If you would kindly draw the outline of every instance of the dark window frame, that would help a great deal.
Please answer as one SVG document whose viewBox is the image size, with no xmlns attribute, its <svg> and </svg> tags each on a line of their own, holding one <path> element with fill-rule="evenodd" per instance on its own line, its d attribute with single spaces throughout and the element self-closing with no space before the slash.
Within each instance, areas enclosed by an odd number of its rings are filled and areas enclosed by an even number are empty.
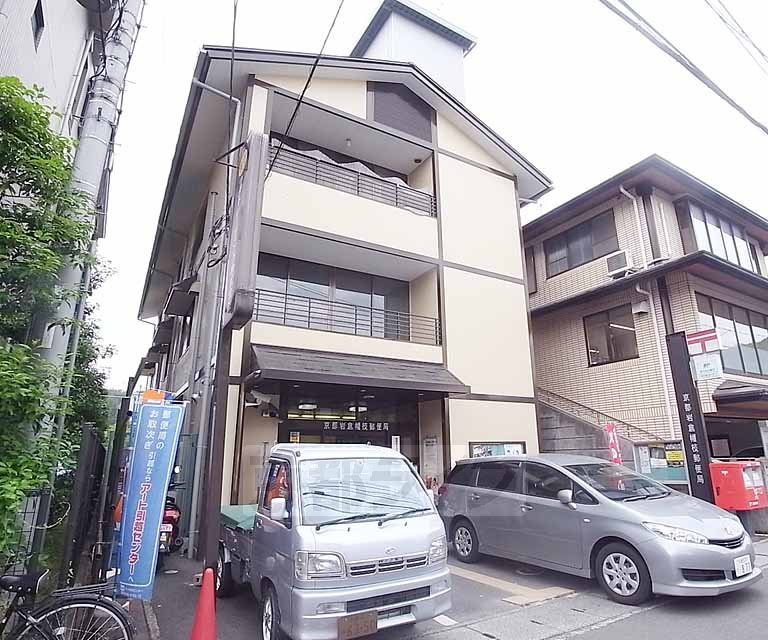
<svg viewBox="0 0 768 640">
<path fill-rule="evenodd" d="M 609 208 L 576 225 L 571 227 L 560 233 L 545 240 L 543 245 L 545 260 L 546 279 L 550 279 L 576 268 L 583 266 L 613 253 L 619 250 L 618 233 L 616 228 L 615 213 L 613 208 Z M 595 220 L 609 213 L 613 229 L 614 247 L 599 253 L 595 253 L 594 249 L 596 245 L 592 228 Z M 583 261 L 572 263 L 569 253 L 569 235 L 573 237 L 578 232 L 589 226 L 590 243 L 592 250 L 592 258 Z M 565 258 L 567 265 L 565 269 L 552 274 L 550 256 L 554 243 L 564 244 L 566 253 Z"/>
<path fill-rule="evenodd" d="M 524 265 L 526 269 L 527 294 L 532 294 L 537 292 L 537 275 L 535 257 L 536 257 L 534 245 L 524 249 Z M 530 270 L 529 267 L 529 257 L 530 259 Z"/>
<path fill-rule="evenodd" d="M 31 18 L 31 22 L 32 32 L 35 50 L 37 50 L 45 30 L 46 23 L 43 8 L 43 4 L 42 0 L 37 0 Z"/>
<path fill-rule="evenodd" d="M 611 354 L 609 361 L 592 363 L 590 353 L 589 335 L 587 325 L 589 319 L 604 315 L 609 321 L 611 313 L 628 306 L 633 320 L 633 328 L 636 329 L 634 325 L 634 315 L 631 309 L 631 303 L 626 303 L 598 312 L 583 316 L 583 323 L 586 351 L 588 367 L 593 367 L 602 366 L 619 362 L 623 362 L 640 358 L 639 349 L 637 341 L 637 334 L 635 331 L 635 344 L 636 354 L 621 358 L 615 358 Z M 606 341 L 610 355 L 612 350 L 612 342 L 608 333 Z M 610 324 L 609 322 L 605 325 L 609 330 Z"/>
<path fill-rule="evenodd" d="M 710 313 L 700 309 L 697 298 L 696 305 L 697 314 L 709 316 L 713 327 L 717 327 L 714 305 L 715 302 L 722 304 L 728 309 L 728 319 L 733 323 L 736 336 L 736 347 L 742 366 L 741 370 L 726 366 L 721 349 L 720 356 L 724 373 L 756 378 L 768 379 L 768 362 L 765 367 L 761 360 L 755 333 L 755 326 L 753 322 L 753 317 L 762 317 L 765 325 L 764 330 L 768 325 L 768 315 L 722 300 L 696 290 L 695 295 L 709 301 Z M 752 342 L 752 346 L 755 350 L 758 367 L 761 373 L 755 373 L 746 371 L 745 359 L 742 344 L 739 340 L 734 313 L 735 308 L 746 314 Z"/>
</svg>

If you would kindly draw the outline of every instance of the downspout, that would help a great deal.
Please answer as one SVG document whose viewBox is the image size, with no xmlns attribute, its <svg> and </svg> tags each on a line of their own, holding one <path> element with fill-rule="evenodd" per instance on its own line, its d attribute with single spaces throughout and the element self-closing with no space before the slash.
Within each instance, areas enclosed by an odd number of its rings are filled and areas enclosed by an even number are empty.
<svg viewBox="0 0 768 640">
<path fill-rule="evenodd" d="M 658 205 L 661 219 L 661 223 L 664 236 L 665 240 L 666 252 L 666 257 L 669 258 L 671 257 L 671 245 L 669 233 L 667 224 L 666 219 L 666 214 L 664 204 L 659 200 Z"/>
<path fill-rule="evenodd" d="M 663 357 L 663 351 L 656 313 L 656 308 L 652 294 L 650 291 L 642 289 L 640 283 L 636 283 L 635 288 L 636 292 L 647 297 L 650 311 L 655 342 L 661 368 L 662 378 L 662 382 L 664 393 L 665 405 L 669 422 L 670 436 L 674 437 L 674 424 L 671 401 L 670 400 L 670 393 Z"/>
<path fill-rule="evenodd" d="M 77 85 L 91 47 L 94 35 L 91 33 L 84 43 L 67 92 L 67 107 L 66 111 L 62 117 L 61 123 L 59 129 L 59 133 L 62 134 L 70 118 L 74 111 L 75 106 L 74 102 Z"/>
<path fill-rule="evenodd" d="M 662 384 L 664 392 L 665 405 L 669 421 L 670 435 L 674 435 L 674 424 L 668 383 L 663 363 L 663 350 L 656 313 L 656 306 L 650 291 L 642 289 L 639 283 L 634 286 L 636 292 L 646 297 L 649 303 L 649 311 L 651 315 L 652 325 L 656 348 L 662 372 Z M 643 235 L 639 209 L 636 198 L 621 185 L 619 188 L 620 193 L 632 201 L 634 210 L 637 229 L 640 242 L 641 253 L 643 264 L 643 269 L 646 269 L 648 264 Z"/>
<path fill-rule="evenodd" d="M 642 268 L 646 269 L 648 265 L 647 255 L 645 249 L 645 239 L 643 235 L 641 219 L 636 197 L 626 190 L 622 184 L 619 188 L 620 193 L 632 201 L 633 205 L 641 253 L 642 261 Z"/>
<path fill-rule="evenodd" d="M 201 477 L 202 467 L 207 457 L 207 443 L 210 417 L 211 391 L 214 382 L 212 374 L 218 354 L 213 354 L 217 349 L 221 327 L 226 269 L 225 263 L 220 263 L 216 287 L 216 300 L 208 333 L 208 344 L 204 355 L 206 372 L 201 401 L 201 414 L 195 463 L 193 474 L 193 487 L 189 526 L 188 558 L 193 559 L 198 535 L 198 504 L 202 487 Z M 233 127 L 230 133 L 229 153 L 235 145 L 240 126 L 242 101 L 193 77 L 192 84 L 203 90 L 235 103 L 235 114 Z M 228 152 L 227 157 L 227 182 L 231 185 L 232 167 Z M 229 203 L 225 203 L 225 209 L 229 207 Z M 203 265 L 208 268 L 204 261 Z"/>
</svg>

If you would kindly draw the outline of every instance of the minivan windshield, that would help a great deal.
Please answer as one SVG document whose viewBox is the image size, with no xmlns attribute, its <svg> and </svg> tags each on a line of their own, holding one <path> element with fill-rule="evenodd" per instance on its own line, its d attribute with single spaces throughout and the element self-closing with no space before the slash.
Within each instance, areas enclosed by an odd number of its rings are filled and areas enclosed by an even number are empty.
<svg viewBox="0 0 768 640">
<path fill-rule="evenodd" d="M 333 520 L 357 516 L 361 519 L 385 518 L 408 512 L 418 515 L 432 511 L 432 501 L 405 460 L 397 458 L 338 458 L 334 459 L 302 460 L 299 465 L 302 513 L 302 523 L 308 525 L 318 525 Z"/>
<path fill-rule="evenodd" d="M 647 477 L 635 473 L 625 467 L 609 462 L 571 465 L 567 465 L 567 469 L 576 475 L 590 486 L 612 500 L 621 501 L 629 501 L 661 498 L 668 495 L 672 492 L 661 484 Z"/>
</svg>

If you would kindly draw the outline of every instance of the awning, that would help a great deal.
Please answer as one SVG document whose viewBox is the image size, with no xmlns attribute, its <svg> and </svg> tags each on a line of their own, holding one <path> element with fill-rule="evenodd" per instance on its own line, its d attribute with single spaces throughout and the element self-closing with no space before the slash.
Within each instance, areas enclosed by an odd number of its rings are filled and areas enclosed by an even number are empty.
<svg viewBox="0 0 768 640">
<path fill-rule="evenodd" d="M 190 309 L 194 300 L 197 295 L 197 291 L 192 288 L 197 279 L 196 275 L 184 279 L 174 284 L 171 289 L 162 314 L 169 317 L 186 315 Z"/>
<path fill-rule="evenodd" d="M 718 409 L 718 413 L 726 414 L 735 417 L 751 417 L 759 419 L 768 419 L 768 385 L 764 385 L 730 380 L 726 380 L 715 389 L 712 395 Z"/>
<path fill-rule="evenodd" d="M 471 390 L 441 364 L 389 359 L 385 358 L 295 349 L 274 346 L 254 345 L 254 370 L 260 370 L 262 379 L 321 383 L 399 389 L 428 392 L 465 394 Z"/>
<path fill-rule="evenodd" d="M 173 318 L 169 318 L 158 323 L 152 342 L 152 346 L 165 345 L 169 345 L 172 339 L 173 325 Z"/>
</svg>

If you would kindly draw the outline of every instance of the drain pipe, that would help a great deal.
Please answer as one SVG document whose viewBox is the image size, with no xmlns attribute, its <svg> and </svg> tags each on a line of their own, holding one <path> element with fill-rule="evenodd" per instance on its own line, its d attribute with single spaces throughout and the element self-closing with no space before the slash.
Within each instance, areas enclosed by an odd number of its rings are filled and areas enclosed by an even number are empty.
<svg viewBox="0 0 768 640">
<path fill-rule="evenodd" d="M 653 332 L 657 351 L 662 372 L 662 384 L 664 392 L 665 405 L 669 422 L 670 435 L 674 437 L 674 428 L 673 411 L 670 399 L 670 391 L 663 360 L 663 351 L 656 312 L 656 308 L 651 291 L 642 289 L 640 283 L 635 284 L 635 291 L 640 294 L 646 296 L 649 303 L 649 311 L 651 316 Z"/>
<path fill-rule="evenodd" d="M 631 200 L 633 205 L 641 253 L 642 261 L 642 268 L 646 269 L 648 265 L 647 255 L 645 248 L 645 239 L 643 235 L 641 220 L 639 209 L 637 202 L 637 198 L 625 189 L 623 185 L 619 185 L 619 189 L 620 193 L 630 200 Z"/>
</svg>

